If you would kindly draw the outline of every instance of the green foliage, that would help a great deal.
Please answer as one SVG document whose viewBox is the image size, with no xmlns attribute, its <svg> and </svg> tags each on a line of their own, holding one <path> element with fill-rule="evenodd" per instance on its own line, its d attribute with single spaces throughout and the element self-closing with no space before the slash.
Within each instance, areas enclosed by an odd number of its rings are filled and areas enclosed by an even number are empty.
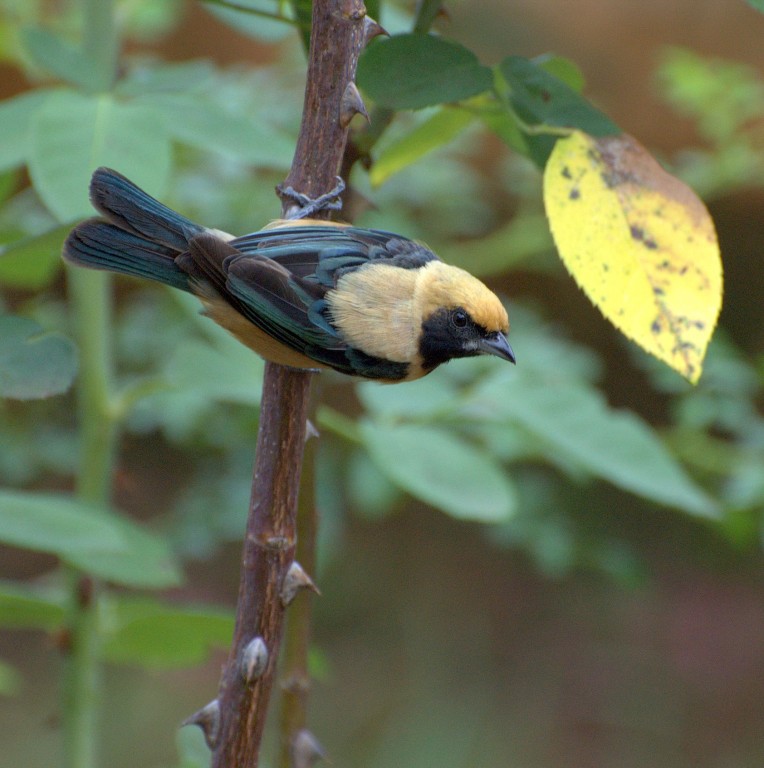
<svg viewBox="0 0 764 768">
<path fill-rule="evenodd" d="M 17 289 L 38 290 L 47 287 L 61 269 L 60 251 L 69 229 L 68 225 L 48 230 L 42 234 L 17 240 L 6 246 L 0 246 L 0 284 Z"/>
<path fill-rule="evenodd" d="M 504 520 L 514 511 L 515 501 L 513 486 L 496 461 L 488 453 L 455 438 L 446 430 L 412 424 L 392 426 L 366 423 L 361 425 L 361 433 L 364 444 L 380 471 L 388 475 L 391 480 L 409 493 L 457 518 L 491 522 Z"/>
<path fill-rule="evenodd" d="M 0 283 L 8 292 L 0 318 L 0 396 L 34 401 L 0 403 L 0 542 L 56 557 L 41 583 L 0 583 L 0 626 L 53 632 L 71 624 L 74 573 L 101 580 L 94 607 L 98 652 L 95 662 L 161 668 L 197 664 L 231 637 L 230 614 L 148 594 L 182 583 L 184 559 L 210 557 L 221 544 L 241 537 L 250 485 L 263 363 L 203 316 L 195 299 L 119 277 L 117 293 L 63 298 L 59 247 L 72 222 L 93 213 L 86 196 L 91 170 L 109 163 L 196 220 L 240 234 L 258 228 L 279 211 L 273 191 L 291 160 L 301 104 L 301 50 L 307 4 L 242 0 L 250 14 L 210 1 L 205 7 L 218 18 L 261 40 L 290 39 L 273 67 L 223 68 L 207 61 L 163 62 L 150 56 L 125 57 L 109 89 L 95 88 L 93 53 L 78 44 L 81 13 L 18 0 L 12 17 L 0 23 L 0 53 L 43 84 L 0 104 Z M 552 56 L 527 59 L 510 55 L 491 68 L 461 44 L 426 33 L 441 4 L 424 1 L 413 20 L 384 3 L 366 5 L 412 32 L 373 42 L 361 60 L 358 82 L 374 105 L 371 128 L 354 127 L 354 143 L 370 157 L 370 171 L 354 168 L 351 184 L 375 204 L 357 215 L 358 224 L 396 230 L 426 241 L 446 260 L 481 276 L 501 277 L 514 293 L 509 302 L 517 369 L 488 360 L 459 361 L 418 382 L 395 387 L 351 383 L 324 374 L 316 422 L 321 434 L 316 474 L 325 561 L 340 556 L 347 514 L 378 519 L 406 510 L 414 499 L 462 522 L 481 525 L 491 547 L 521 549 L 552 577 L 585 567 L 634 584 L 646 573 L 639 545 L 607 525 L 626 506 L 645 514 L 661 505 L 720 532 L 735 546 L 756 546 L 764 507 L 764 422 L 759 408 L 764 369 L 722 337 L 712 345 L 703 379 L 692 389 L 633 350 L 633 371 L 666 413 L 611 407 L 601 393 L 612 372 L 599 354 L 571 340 L 581 329 L 549 323 L 554 305 L 531 311 L 514 292 L 533 280 L 556 291 L 557 268 L 541 207 L 536 167 L 542 166 L 561 128 L 574 125 L 598 135 L 619 129 L 581 95 L 584 78 L 572 62 Z M 661 64 L 660 83 L 669 102 L 695 122 L 707 147 L 680 157 L 681 173 L 708 194 L 762 181 L 762 155 L 756 127 L 764 114 L 764 87 L 757 73 L 730 62 L 707 61 L 685 51 L 669 51 Z M 127 436 L 134 457 L 160 455 L 164 494 L 148 492 L 151 519 L 142 524 L 102 501 L 38 490 L 82 485 L 94 472 L 108 488 L 117 467 L 109 450 L 101 463 L 78 464 L 77 447 L 93 429 L 66 393 L 80 370 L 78 383 L 98 400 L 98 428 Z M 178 25 L 180 4 L 133 0 L 117 3 L 132 50 Z M 183 765 L 205 764 L 206 749 L 188 728 L 179 735 Z M 441 758 L 448 760 L 450 736 L 466 714 L 457 708 L 442 724 Z M 83 318 L 105 334 L 105 347 L 94 352 L 83 332 Z M 1 665 L 0 692 L 13 694 L 18 674 Z M 413 732 L 408 743 L 395 736 L 409 758 L 422 746 Z M 481 152 L 488 132 L 499 137 L 487 162 Z M 148 468 L 140 467 L 136 481 L 147 482 Z"/>
<path fill-rule="evenodd" d="M 103 627 L 105 657 L 111 662 L 156 668 L 169 668 L 195 665 L 204 662 L 212 646 L 224 647 L 230 643 L 233 632 L 233 618 L 228 611 L 190 606 L 172 606 L 147 598 L 133 598 L 117 597 L 104 606 Z"/>
<path fill-rule="evenodd" d="M 475 54 L 459 44 L 430 35 L 411 34 L 395 36 L 373 42 L 361 58 L 358 67 L 358 82 L 378 105 L 394 109 L 418 109 L 443 103 L 457 102 L 490 90 L 492 79 L 490 68 L 480 64 Z"/>
<path fill-rule="evenodd" d="M 63 223 L 87 217 L 93 210 L 88 198 L 89 178 L 94 168 L 103 165 L 119 168 L 130 167 L 135 181 L 160 196 L 166 190 L 170 164 L 170 145 L 161 115 L 155 110 L 142 104 L 121 102 L 109 94 L 89 95 L 63 90 L 50 95 L 31 118 L 28 165 L 35 187 L 48 208 Z"/>
<path fill-rule="evenodd" d="M 620 133 L 620 129 L 606 116 L 583 98 L 579 92 L 582 85 L 582 75 L 565 60 L 554 58 L 543 58 L 535 62 L 519 56 L 509 56 L 499 64 L 496 75 L 498 82 L 497 87 L 507 106 L 506 114 L 499 113 L 497 120 L 511 120 L 514 124 L 507 130 L 517 132 L 510 142 L 512 147 L 530 156 L 539 167 L 544 167 L 556 140 L 554 136 L 544 134 L 544 126 L 575 126 L 594 136 L 614 135 Z M 523 123 L 542 130 L 540 134 L 523 129 Z"/>
<path fill-rule="evenodd" d="M 4 541 L 15 546 L 54 554 L 66 562 L 101 578 L 126 585 L 153 588 L 172 586 L 180 582 L 178 568 L 166 543 L 128 520 L 120 517 L 109 510 L 63 496 L 9 491 L 0 492 L 0 524 Z"/>
<path fill-rule="evenodd" d="M 492 68 L 482 65 L 473 52 L 454 42 L 426 34 L 402 34 L 374 42 L 364 53 L 359 61 L 358 83 L 379 106 L 389 109 L 419 109 L 443 104 L 460 105 L 482 121 L 514 150 L 528 157 L 543 168 L 559 133 L 558 128 L 576 127 L 598 136 L 621 133 L 619 127 L 581 96 L 583 77 L 575 65 L 565 59 L 547 56 L 532 60 L 517 56 L 509 56 Z M 412 135 L 399 141 L 406 151 L 421 156 L 437 145 L 439 134 L 452 138 L 458 133 L 455 112 L 436 119 L 428 132 L 425 125 L 418 127 Z M 462 117 L 462 130 L 470 122 Z M 429 144 L 423 137 L 430 133 Z"/>
<path fill-rule="evenodd" d="M 444 107 L 438 110 L 416 128 L 388 146 L 377 154 L 374 164 L 370 171 L 370 181 L 375 186 L 383 185 L 394 174 L 410 166 L 431 152 L 449 143 L 459 136 L 475 118 L 471 111 L 449 107 Z"/>
<path fill-rule="evenodd" d="M 45 71 L 63 81 L 87 91 L 93 91 L 100 85 L 99 64 L 86 53 L 43 27 L 29 27 L 22 30 L 22 42 L 33 63 Z"/>
<path fill-rule="evenodd" d="M 24 584 L 2 581 L 0 585 L 0 620 L 3 626 L 19 628 L 35 628 L 49 630 L 53 630 L 60 626 L 65 614 L 66 593 L 63 589 L 34 587 Z"/>
<path fill-rule="evenodd" d="M 19 399 L 45 398 L 66 391 L 74 379 L 77 367 L 76 351 L 70 340 L 57 333 L 47 333 L 35 322 L 26 318 L 0 315 L 0 396 Z"/>
<path fill-rule="evenodd" d="M 681 173 L 692 186 L 707 198 L 744 185 L 760 186 L 764 173 L 759 126 L 764 116 L 764 80 L 754 69 L 737 62 L 706 58 L 685 49 L 671 48 L 663 52 L 658 73 L 658 83 L 666 99 L 678 112 L 692 119 L 707 146 L 682 153 L 678 159 Z"/>
</svg>

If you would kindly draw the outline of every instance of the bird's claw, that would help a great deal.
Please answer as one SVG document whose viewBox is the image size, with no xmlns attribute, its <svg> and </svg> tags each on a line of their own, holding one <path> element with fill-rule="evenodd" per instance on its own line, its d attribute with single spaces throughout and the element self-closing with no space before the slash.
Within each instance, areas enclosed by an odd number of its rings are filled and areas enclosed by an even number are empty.
<svg viewBox="0 0 764 768">
<path fill-rule="evenodd" d="M 292 186 L 278 185 L 277 190 L 281 198 L 288 198 L 296 204 L 288 210 L 286 218 L 293 219 L 309 218 L 319 211 L 326 210 L 342 210 L 342 204 L 341 195 L 345 189 L 345 183 L 341 177 L 336 176 L 336 185 L 332 190 L 315 198 L 296 191 Z"/>
</svg>

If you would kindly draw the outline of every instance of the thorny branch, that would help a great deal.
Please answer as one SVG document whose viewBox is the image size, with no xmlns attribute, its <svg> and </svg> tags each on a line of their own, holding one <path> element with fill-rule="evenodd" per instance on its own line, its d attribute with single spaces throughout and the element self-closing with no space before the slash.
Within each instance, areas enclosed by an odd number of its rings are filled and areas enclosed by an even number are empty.
<svg viewBox="0 0 764 768">
<path fill-rule="evenodd" d="M 231 649 L 221 679 L 218 697 L 186 721 L 201 726 L 212 751 L 212 768 L 255 768 L 258 764 L 260 745 L 276 669 L 285 611 L 291 598 L 291 585 L 308 586 L 312 584 L 295 560 L 297 504 L 312 374 L 268 363 L 265 370 L 251 499 L 244 544 L 235 629 Z M 381 29 L 368 18 L 362 0 L 314 0 L 309 62 L 302 122 L 292 167 L 284 185 L 313 198 L 334 188 L 342 162 L 350 119 L 357 113 L 366 114 L 354 83 L 357 59 L 366 41 Z M 303 730 L 289 735 L 293 767 L 309 764 L 311 756 L 302 752 L 316 742 Z M 284 196 L 284 216 L 293 202 Z M 328 212 L 317 212 L 316 217 L 328 216 Z"/>
</svg>

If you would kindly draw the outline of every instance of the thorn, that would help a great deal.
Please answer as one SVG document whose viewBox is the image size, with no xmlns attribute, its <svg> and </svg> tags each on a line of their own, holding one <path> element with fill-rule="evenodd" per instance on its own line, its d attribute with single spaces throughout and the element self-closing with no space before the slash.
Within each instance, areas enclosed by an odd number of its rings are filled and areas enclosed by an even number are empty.
<svg viewBox="0 0 764 768">
<path fill-rule="evenodd" d="M 320 434 L 313 422 L 309 418 L 306 421 L 306 442 L 312 438 L 319 438 Z"/>
<path fill-rule="evenodd" d="M 297 561 L 293 561 L 288 570 L 284 578 L 280 592 L 281 603 L 286 607 L 292 602 L 299 591 L 303 589 L 308 589 L 320 596 L 320 592 L 313 581 L 304 570 Z"/>
<path fill-rule="evenodd" d="M 292 768 L 310 768 L 320 760 L 325 758 L 326 754 L 323 748 L 314 735 L 308 729 L 301 729 L 293 738 L 291 747 L 292 763 Z"/>
<path fill-rule="evenodd" d="M 340 104 L 340 108 L 339 121 L 342 128 L 347 128 L 353 118 L 356 114 L 360 114 L 365 118 L 367 122 L 370 122 L 369 116 L 367 110 L 357 87 L 353 81 L 349 81 L 343 93 Z"/>
<path fill-rule="evenodd" d="M 214 750 L 217 744 L 220 727 L 220 705 L 217 698 L 210 702 L 204 707 L 182 721 L 181 726 L 194 725 L 200 727 L 204 735 L 205 741 L 210 750 Z"/>
<path fill-rule="evenodd" d="M 281 689 L 295 695 L 306 695 L 311 689 L 311 684 L 310 679 L 307 675 L 300 673 L 295 673 L 281 681 Z"/>
<path fill-rule="evenodd" d="M 389 33 L 379 23 L 369 16 L 367 15 L 364 19 L 364 47 L 368 46 L 371 40 L 380 35 L 389 36 Z"/>
<path fill-rule="evenodd" d="M 246 684 L 252 684 L 262 675 L 266 668 L 269 656 L 267 647 L 264 640 L 261 636 L 255 636 L 243 649 L 241 653 L 240 664 L 240 671 L 243 679 Z"/>
</svg>

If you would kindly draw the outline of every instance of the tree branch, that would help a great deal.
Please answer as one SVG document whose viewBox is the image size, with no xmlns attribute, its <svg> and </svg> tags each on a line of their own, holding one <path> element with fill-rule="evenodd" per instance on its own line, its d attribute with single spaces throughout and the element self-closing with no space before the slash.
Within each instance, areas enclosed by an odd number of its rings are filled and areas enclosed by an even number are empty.
<svg viewBox="0 0 764 768">
<path fill-rule="evenodd" d="M 268 363 L 265 370 L 251 502 L 243 549 L 242 566 L 234 637 L 216 700 L 188 720 L 201 726 L 213 751 L 212 768 L 256 768 L 281 639 L 285 607 L 284 584 L 295 558 L 297 498 L 305 438 L 311 374 Z M 302 123 L 292 167 L 284 184 L 313 198 L 334 188 L 344 152 L 350 116 L 359 109 L 352 96 L 356 65 L 365 37 L 365 9 L 361 0 L 314 0 L 307 82 Z M 285 199 L 285 210 L 292 203 Z"/>
</svg>

